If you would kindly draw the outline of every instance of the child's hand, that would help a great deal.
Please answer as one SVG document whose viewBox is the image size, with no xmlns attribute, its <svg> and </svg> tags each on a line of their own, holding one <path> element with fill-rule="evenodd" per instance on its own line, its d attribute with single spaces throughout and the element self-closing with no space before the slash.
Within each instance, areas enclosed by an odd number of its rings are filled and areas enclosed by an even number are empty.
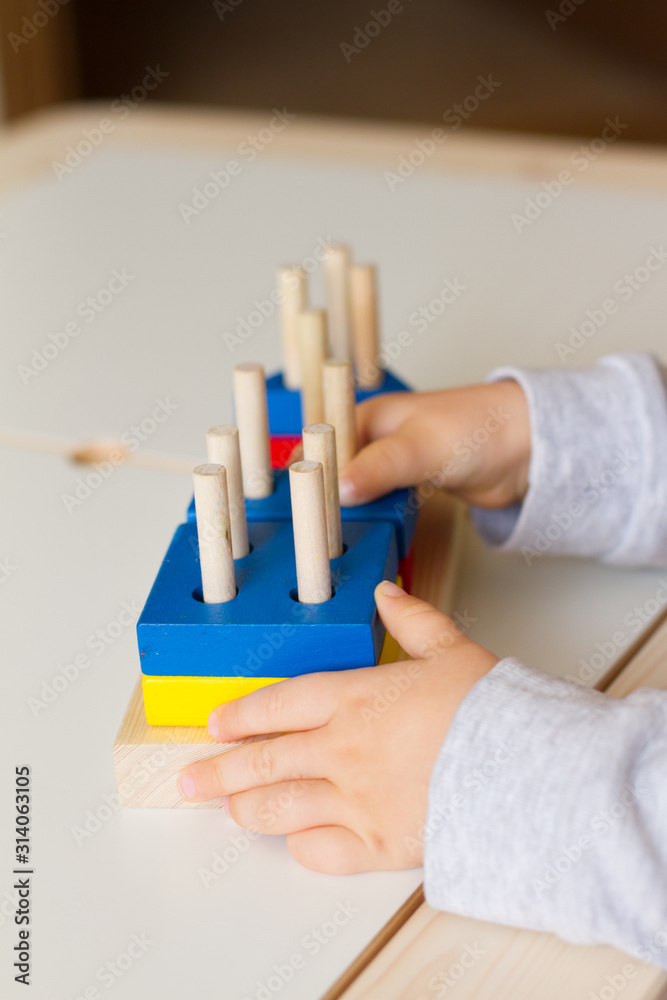
<svg viewBox="0 0 667 1000">
<path fill-rule="evenodd" d="M 304 866 L 330 874 L 415 867 L 422 862 L 420 833 L 426 818 L 429 780 L 438 752 L 458 707 L 474 684 L 499 661 L 493 654 L 464 637 L 448 617 L 385 581 L 376 590 L 377 605 L 384 624 L 413 660 L 355 670 L 309 674 L 273 684 L 214 710 L 209 718 L 209 731 L 215 739 L 226 742 L 266 733 L 287 733 L 276 738 L 249 743 L 211 759 L 192 764 L 181 773 L 180 789 L 186 799 L 197 802 L 228 795 L 227 810 L 241 826 L 267 834 L 286 834 L 289 852 Z"/>
<path fill-rule="evenodd" d="M 501 507 L 523 498 L 527 489 L 530 452 L 530 429 L 526 398 L 518 382 L 507 381 L 430 393 L 394 393 L 372 397 L 358 406 L 357 417 L 360 451 L 343 472 L 340 482 L 340 497 L 343 504 L 351 506 L 367 502 L 396 488 L 410 486 L 429 480 L 480 506 Z"/>
</svg>

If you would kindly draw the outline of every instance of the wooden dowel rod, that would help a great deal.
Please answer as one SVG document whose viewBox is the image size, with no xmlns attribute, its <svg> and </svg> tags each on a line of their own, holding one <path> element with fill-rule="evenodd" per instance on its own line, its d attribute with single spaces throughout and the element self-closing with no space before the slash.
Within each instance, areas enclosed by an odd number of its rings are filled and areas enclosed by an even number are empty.
<svg viewBox="0 0 667 1000">
<path fill-rule="evenodd" d="M 322 603 L 331 598 L 331 577 L 329 560 L 323 474 L 322 464 L 311 461 L 303 461 L 290 465 L 289 472 L 297 578 L 298 601 L 312 605 Z"/>
<path fill-rule="evenodd" d="M 324 268 L 326 289 L 330 344 L 330 352 L 333 357 L 343 359 L 351 358 L 351 331 L 349 285 L 349 249 L 345 246 L 329 244 L 324 256 Z"/>
<path fill-rule="evenodd" d="M 283 354 L 283 383 L 289 389 L 298 389 L 301 385 L 297 315 L 306 309 L 307 293 L 307 282 L 305 270 L 299 266 L 289 266 L 278 269 L 278 287 L 281 298 L 281 319 Z"/>
<path fill-rule="evenodd" d="M 350 294 L 354 356 L 358 384 L 365 389 L 377 388 L 382 383 L 382 371 L 379 364 L 379 348 L 377 306 L 377 289 L 376 270 L 373 265 L 359 265 L 350 267 Z"/>
<path fill-rule="evenodd" d="M 218 425 L 209 429 L 206 434 L 207 450 L 209 463 L 218 464 L 224 467 L 226 475 L 233 559 L 238 559 L 247 556 L 249 552 L 248 531 L 242 478 L 238 428 L 231 425 Z"/>
<path fill-rule="evenodd" d="M 331 424 L 315 423 L 303 429 L 303 452 L 305 460 L 317 462 L 322 465 L 323 473 L 326 518 L 328 542 L 329 559 L 338 558 L 343 551 L 342 529 L 339 496 L 335 429 Z"/>
<path fill-rule="evenodd" d="M 234 395 L 236 422 L 239 432 L 239 438 L 244 496 L 249 498 L 260 499 L 270 495 L 273 491 L 274 485 L 271 467 L 265 372 L 263 366 L 257 363 L 245 363 L 236 366 L 234 370 Z"/>
<path fill-rule="evenodd" d="M 357 453 L 357 438 L 355 404 L 354 374 L 352 363 L 348 361 L 329 359 L 323 364 L 323 377 L 325 422 L 334 426 L 336 434 L 337 461 L 339 473 Z"/>
<path fill-rule="evenodd" d="M 225 468 L 218 464 L 204 464 L 196 467 L 193 474 L 203 598 L 205 603 L 212 604 L 227 602 L 236 596 L 235 576 L 232 550 Z"/>
<path fill-rule="evenodd" d="M 327 354 L 327 332 L 326 315 L 323 310 L 314 310 L 301 313 L 298 318 L 299 355 L 302 387 L 301 385 L 302 424 L 318 423 L 324 421 L 324 403 L 322 379 L 322 366 Z"/>
</svg>

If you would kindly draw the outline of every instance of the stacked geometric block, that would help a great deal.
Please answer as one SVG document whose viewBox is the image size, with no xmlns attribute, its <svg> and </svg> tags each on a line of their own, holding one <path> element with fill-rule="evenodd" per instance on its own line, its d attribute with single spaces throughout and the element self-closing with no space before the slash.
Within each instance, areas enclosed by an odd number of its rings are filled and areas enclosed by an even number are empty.
<svg viewBox="0 0 667 1000">
<path fill-rule="evenodd" d="M 146 717 L 150 725 L 204 726 L 213 707 L 276 681 L 304 673 L 365 667 L 394 657 L 395 649 L 387 643 L 383 658 L 384 630 L 374 605 L 374 589 L 381 580 L 401 577 L 404 586 L 409 585 L 412 538 L 416 524 L 417 506 L 413 490 L 399 490 L 363 506 L 330 510 L 328 493 L 325 519 L 342 521 L 342 544 L 334 555 L 329 544 L 330 593 L 313 603 L 303 601 L 302 579 L 297 572 L 295 534 L 310 538 L 312 524 L 298 524 L 289 484 L 301 467 L 284 468 L 307 423 L 336 440 L 341 427 L 305 419 L 305 392 L 285 387 L 282 373 L 264 381 L 262 366 L 241 365 L 257 384 L 260 371 L 263 399 L 254 403 L 252 436 L 235 398 L 239 434 L 232 428 L 213 429 L 207 437 L 210 461 L 216 430 L 240 440 L 241 470 L 236 484 L 231 459 L 225 475 L 230 488 L 224 502 L 241 511 L 243 524 L 247 523 L 246 554 L 232 560 L 236 595 L 213 604 L 203 601 L 200 543 L 194 499 L 188 509 L 185 523 L 178 526 L 137 625 Z M 256 439 L 267 438 L 263 489 L 248 486 L 251 438 Z M 382 392 L 409 391 L 406 385 L 388 373 L 380 370 L 373 386 L 351 388 L 351 402 Z M 337 498 L 337 472 L 334 452 L 333 466 L 324 462 L 324 481 L 334 479 Z M 230 528 L 226 527 L 221 544 L 231 547 Z M 299 573 L 306 571 L 302 552 Z M 306 461 L 309 472 L 317 464 Z M 322 481 L 322 467 L 314 470 Z M 221 469 L 218 464 L 199 469 Z"/>
</svg>

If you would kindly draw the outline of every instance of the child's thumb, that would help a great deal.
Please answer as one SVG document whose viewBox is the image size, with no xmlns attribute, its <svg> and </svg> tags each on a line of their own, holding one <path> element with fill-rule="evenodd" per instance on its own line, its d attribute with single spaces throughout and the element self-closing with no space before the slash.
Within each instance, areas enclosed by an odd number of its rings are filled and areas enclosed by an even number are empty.
<svg viewBox="0 0 667 1000">
<path fill-rule="evenodd" d="M 397 488 L 415 485 L 424 478 L 423 468 L 414 436 L 404 425 L 395 432 L 380 438 L 364 447 L 348 464 L 342 472 L 339 482 L 339 490 L 341 503 L 346 506 L 352 506 L 373 500 Z"/>
<path fill-rule="evenodd" d="M 437 655 L 452 646 L 454 642 L 462 638 L 462 634 L 449 617 L 426 602 L 409 595 L 395 584 L 389 581 L 384 581 L 375 588 L 375 598 L 380 616 L 387 630 L 411 658 L 422 659 Z"/>
</svg>

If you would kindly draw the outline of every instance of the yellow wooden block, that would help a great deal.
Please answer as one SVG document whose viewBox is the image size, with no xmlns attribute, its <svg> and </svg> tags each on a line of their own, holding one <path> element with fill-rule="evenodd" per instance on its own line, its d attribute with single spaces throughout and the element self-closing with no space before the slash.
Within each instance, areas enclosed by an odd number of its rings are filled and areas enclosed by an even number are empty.
<svg viewBox="0 0 667 1000">
<path fill-rule="evenodd" d="M 240 697 L 269 684 L 278 682 L 281 678 L 160 676 L 150 676 L 144 675 L 142 679 L 145 712 L 148 724 L 156 726 L 206 726 L 209 714 L 217 706 Z"/>
<path fill-rule="evenodd" d="M 401 659 L 402 650 L 396 639 L 386 631 L 378 663 L 377 665 L 396 662 Z"/>
<path fill-rule="evenodd" d="M 378 663 L 378 665 L 383 664 L 396 662 L 404 658 L 403 650 L 399 645 L 396 639 L 386 631 Z M 395 581 L 398 586 L 402 588 L 403 584 L 402 577 L 398 575 Z"/>
</svg>

